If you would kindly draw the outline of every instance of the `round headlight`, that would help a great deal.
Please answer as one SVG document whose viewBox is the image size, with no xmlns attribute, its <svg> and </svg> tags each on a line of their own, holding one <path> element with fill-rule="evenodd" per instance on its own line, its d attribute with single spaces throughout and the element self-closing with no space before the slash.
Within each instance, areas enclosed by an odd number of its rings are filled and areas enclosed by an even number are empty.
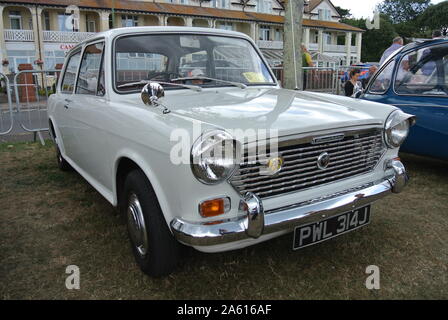
<svg viewBox="0 0 448 320">
<path fill-rule="evenodd" d="M 385 129 L 385 139 L 386 145 L 390 148 L 397 148 L 401 146 L 407 137 L 409 133 L 410 126 L 414 123 L 415 117 L 411 115 L 405 113 L 400 110 L 396 110 L 390 114 L 386 122 Z"/>
<path fill-rule="evenodd" d="M 217 184 L 229 178 L 233 173 L 240 159 L 240 145 L 229 133 L 219 130 L 203 133 L 192 146 L 191 153 L 191 168 L 194 175 L 199 181 L 205 184 Z"/>
</svg>

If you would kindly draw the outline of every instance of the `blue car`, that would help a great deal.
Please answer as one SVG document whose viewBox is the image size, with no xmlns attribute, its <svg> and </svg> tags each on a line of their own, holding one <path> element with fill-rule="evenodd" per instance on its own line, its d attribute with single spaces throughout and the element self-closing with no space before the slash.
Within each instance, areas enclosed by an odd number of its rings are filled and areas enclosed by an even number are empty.
<svg viewBox="0 0 448 320">
<path fill-rule="evenodd" d="M 341 77 L 341 83 L 344 83 L 350 79 L 349 71 L 353 69 L 359 69 L 361 72 L 359 77 L 358 80 L 361 81 L 368 78 L 370 76 L 369 72 L 369 68 L 372 66 L 380 67 L 378 63 L 358 63 L 360 64 L 355 64 L 350 66 L 350 70 L 343 73 Z"/>
<path fill-rule="evenodd" d="M 409 44 L 403 47 L 388 58 L 382 65 L 376 74 L 371 80 L 364 91 L 359 97 L 366 100 L 393 105 L 401 109 L 406 113 L 415 115 L 417 119 L 416 125 L 411 129 L 410 134 L 401 149 L 401 151 L 448 160 L 448 39 L 438 39 Z"/>
</svg>

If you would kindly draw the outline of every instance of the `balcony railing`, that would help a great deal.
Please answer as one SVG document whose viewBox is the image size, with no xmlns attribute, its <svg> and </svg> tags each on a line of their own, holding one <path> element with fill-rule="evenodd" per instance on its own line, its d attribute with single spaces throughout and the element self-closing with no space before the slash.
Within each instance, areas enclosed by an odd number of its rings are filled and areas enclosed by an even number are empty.
<svg viewBox="0 0 448 320">
<path fill-rule="evenodd" d="M 324 51 L 329 52 L 333 52 L 344 53 L 346 52 L 346 48 L 345 45 L 338 45 L 324 44 Z"/>
<path fill-rule="evenodd" d="M 260 49 L 283 49 L 283 41 L 271 41 L 263 40 L 259 40 L 258 39 L 257 44 Z"/>
<path fill-rule="evenodd" d="M 324 52 L 342 53 L 346 53 L 347 49 L 345 45 L 338 45 L 324 44 Z M 352 54 L 353 53 L 357 53 L 357 47 L 355 46 L 351 46 L 350 50 Z"/>
<path fill-rule="evenodd" d="M 85 32 L 77 32 L 57 31 L 43 31 L 43 41 L 46 42 L 55 42 L 74 43 L 78 43 L 95 35 L 97 33 Z"/>
<path fill-rule="evenodd" d="M 312 51 L 316 51 L 320 48 L 319 47 L 318 43 L 309 43 L 309 45 L 308 50 Z"/>
<path fill-rule="evenodd" d="M 32 30 L 25 30 L 9 29 L 5 29 L 4 32 L 4 40 L 7 41 L 31 42 L 34 41 L 34 31 Z"/>
</svg>

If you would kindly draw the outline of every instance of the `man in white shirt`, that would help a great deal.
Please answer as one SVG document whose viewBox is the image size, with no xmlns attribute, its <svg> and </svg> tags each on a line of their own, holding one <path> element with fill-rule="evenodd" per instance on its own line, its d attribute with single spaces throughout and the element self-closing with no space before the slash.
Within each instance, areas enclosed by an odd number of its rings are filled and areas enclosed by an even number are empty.
<svg viewBox="0 0 448 320">
<path fill-rule="evenodd" d="M 402 37 L 397 37 L 393 39 L 393 43 L 389 48 L 385 50 L 382 56 L 380 61 L 380 65 L 382 65 L 385 60 L 393 53 L 397 50 L 403 47 L 404 42 Z"/>
</svg>

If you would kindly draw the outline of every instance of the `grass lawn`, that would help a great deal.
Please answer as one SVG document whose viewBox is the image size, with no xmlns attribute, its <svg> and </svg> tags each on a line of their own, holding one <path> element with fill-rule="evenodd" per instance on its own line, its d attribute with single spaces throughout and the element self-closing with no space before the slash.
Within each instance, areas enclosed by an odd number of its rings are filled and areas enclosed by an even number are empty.
<svg viewBox="0 0 448 320">
<path fill-rule="evenodd" d="M 188 248 L 178 271 L 164 279 L 151 279 L 140 272 L 133 259 L 128 240 L 124 221 L 106 200 L 75 172 L 65 173 L 59 171 L 56 165 L 54 149 L 50 142 L 44 147 L 37 143 L 0 144 L 0 299 L 9 299 L 404 299 L 448 299 L 448 163 L 407 155 L 401 156 L 411 175 L 410 185 L 404 193 L 383 199 L 374 205 L 372 222 L 369 226 L 318 245 L 292 252 L 292 234 L 243 250 L 218 254 L 203 254 Z M 67 290 L 65 286 L 65 267 L 72 264 L 79 266 L 81 274 L 81 290 Z M 365 288 L 366 268 L 369 264 L 380 267 L 381 290 L 369 290 Z"/>
</svg>

